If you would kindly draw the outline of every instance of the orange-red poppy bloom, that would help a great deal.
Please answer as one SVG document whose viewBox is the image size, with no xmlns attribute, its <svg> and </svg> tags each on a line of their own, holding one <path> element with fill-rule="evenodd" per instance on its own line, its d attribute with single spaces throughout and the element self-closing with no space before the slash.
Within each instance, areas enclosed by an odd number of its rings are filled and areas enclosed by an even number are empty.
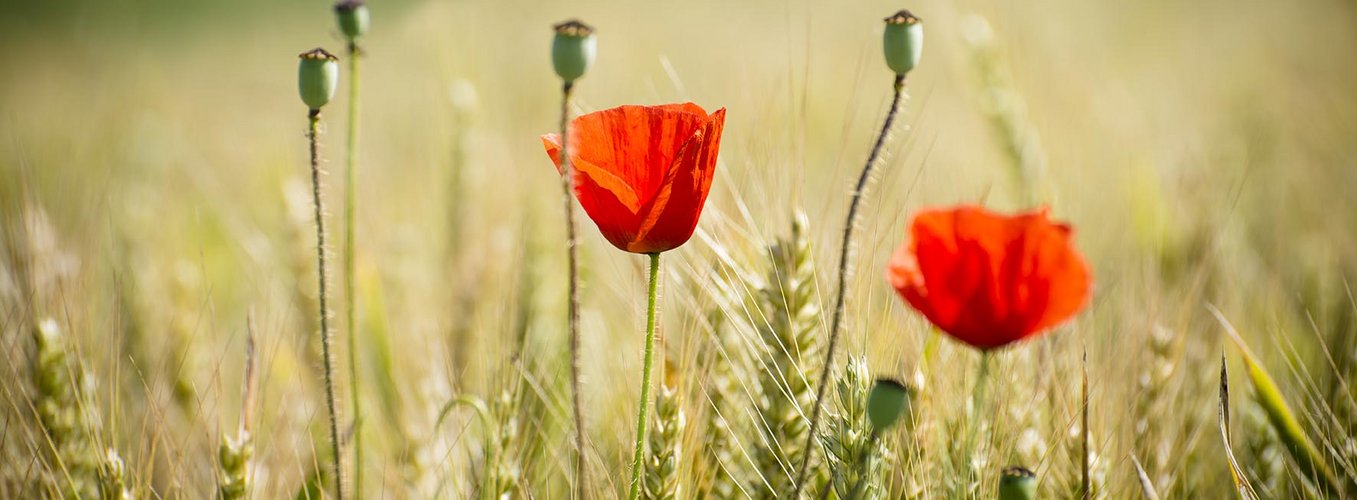
<svg viewBox="0 0 1357 500">
<path fill-rule="evenodd" d="M 724 107 L 710 114 L 694 103 L 656 106 L 622 106 L 579 116 L 571 122 L 570 154 L 575 194 L 585 211 L 608 241 L 623 251 L 646 254 L 666 251 L 684 244 L 694 232 L 712 182 L 725 118 Z M 543 144 L 559 170 L 561 145 L 559 134 L 542 135 Z"/>
<path fill-rule="evenodd" d="M 1070 318 L 1087 304 L 1091 286 L 1091 274 L 1085 261 L 1072 244 L 1070 225 L 1049 221 L 1046 208 L 1009 217 L 970 205 L 954 208 L 927 210 L 915 216 L 910 227 L 911 241 L 901 244 L 888 265 L 887 278 L 903 299 L 945 333 L 980 350 L 993 349 L 1036 335 Z"/>
</svg>

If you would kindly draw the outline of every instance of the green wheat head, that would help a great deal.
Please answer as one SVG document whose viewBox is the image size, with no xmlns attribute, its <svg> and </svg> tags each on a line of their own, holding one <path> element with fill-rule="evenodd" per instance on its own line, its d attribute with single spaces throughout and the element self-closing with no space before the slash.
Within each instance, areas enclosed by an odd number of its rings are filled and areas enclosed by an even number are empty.
<svg viewBox="0 0 1357 500">
<path fill-rule="evenodd" d="M 648 436 L 649 456 L 646 461 L 646 469 L 642 493 L 642 497 L 649 500 L 671 500 L 683 497 L 679 474 L 683 455 L 682 442 L 686 421 L 679 390 L 666 376 L 666 381 L 660 384 L 655 403 L 655 416 L 652 431 Z"/>
<path fill-rule="evenodd" d="M 54 483 L 53 490 L 66 498 L 89 498 L 116 499 L 131 498 L 126 467 L 119 454 L 110 447 L 100 452 L 98 442 L 102 435 L 102 424 L 91 395 L 94 380 L 79 363 L 74 363 L 67 350 L 67 336 L 53 319 L 39 321 L 33 331 L 36 346 L 32 377 L 37 390 L 34 403 L 39 422 L 47 437 L 50 454 L 49 472 Z"/>
<path fill-rule="evenodd" d="M 753 459 L 758 473 L 768 484 L 760 494 L 775 496 L 791 490 L 792 470 L 806 451 L 801 449 L 808 427 L 806 411 L 813 404 L 814 394 L 811 366 L 818 359 L 821 346 L 821 310 L 816 296 L 815 267 L 804 214 L 798 213 L 794 219 L 790 236 L 780 239 L 768 249 L 771 260 L 765 283 L 756 292 L 757 310 L 763 313 L 758 329 L 764 344 L 758 382 L 759 393 L 757 401 L 759 440 Z"/>
<path fill-rule="evenodd" d="M 826 488 L 831 489 L 827 493 L 838 499 L 874 499 L 885 498 L 886 491 L 882 482 L 884 468 L 890 458 L 888 450 L 880 440 L 874 442 L 871 438 L 871 427 L 867 414 L 867 403 L 873 380 L 864 357 L 851 356 L 834 386 L 834 404 L 826 408 L 827 426 L 819 438 L 820 446 L 824 449 L 827 467 L 831 472 Z M 855 498 L 850 494 L 856 486 L 858 494 Z"/>
</svg>

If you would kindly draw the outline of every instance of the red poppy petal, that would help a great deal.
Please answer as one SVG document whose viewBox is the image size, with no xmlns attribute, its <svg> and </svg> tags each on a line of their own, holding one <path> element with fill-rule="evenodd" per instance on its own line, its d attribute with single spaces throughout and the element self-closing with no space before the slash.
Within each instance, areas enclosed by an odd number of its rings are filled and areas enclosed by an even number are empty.
<svg viewBox="0 0 1357 500">
<path fill-rule="evenodd" d="M 575 194 L 585 212 L 608 241 L 620 249 L 627 251 L 637 232 L 639 218 L 623 199 L 619 198 L 619 191 L 615 191 L 616 185 L 607 186 L 600 183 L 599 179 L 616 179 L 606 172 L 580 159 L 576 164 Z"/>
<path fill-rule="evenodd" d="M 887 276 L 902 297 L 937 326 L 959 340 L 983 349 L 995 348 L 1028 337 L 1065 321 L 1083 307 L 1087 299 L 1091 279 L 1087 266 L 1072 245 L 1068 226 L 1049 222 L 1045 210 L 1010 217 L 992 213 L 980 208 L 963 206 L 954 209 L 925 211 L 914 217 L 910 231 L 912 238 L 908 248 L 902 246 L 892 260 Z"/>
<path fill-rule="evenodd" d="M 1009 308 L 1008 316 L 1002 321 L 1006 334 L 1014 340 L 1040 332 L 1064 321 L 1082 308 L 1087 297 L 1089 278 L 1088 270 L 1081 257 L 1073 250 L 1068 225 L 1050 223 L 1043 210 L 1036 213 L 1016 218 L 1012 226 L 1021 230 L 1005 251 L 1005 274 L 1000 281 L 1007 292 L 1001 301 Z"/>
<path fill-rule="evenodd" d="M 708 114 L 703 108 L 696 104 L 691 102 L 686 102 L 684 103 L 667 104 L 651 107 L 656 109 L 693 114 L 708 118 Z"/>
<path fill-rule="evenodd" d="M 635 192 L 621 179 L 606 170 L 598 167 L 588 161 L 573 156 L 572 165 L 576 173 L 575 183 L 576 187 L 576 194 L 582 199 L 595 194 L 593 189 L 583 190 L 578 186 L 589 185 L 581 180 L 587 178 L 587 179 L 616 199 L 623 205 L 628 213 L 635 215 L 640 208 L 640 202 Z"/>
<path fill-rule="evenodd" d="M 560 140 L 560 134 L 554 133 L 550 133 L 539 136 L 547 153 L 555 165 L 559 175 L 562 167 L 560 154 L 562 147 Z"/>
<path fill-rule="evenodd" d="M 1048 237 L 1047 244 L 1040 249 L 1039 268 L 1037 275 L 1047 277 L 1047 300 L 1040 315 L 1036 317 L 1030 329 L 1035 332 L 1053 327 L 1067 320 L 1085 306 L 1091 286 L 1091 273 L 1086 262 L 1073 248 L 1069 241 L 1070 237 L 1068 227 L 1061 226 L 1061 231 Z"/>
<path fill-rule="evenodd" d="M 928 318 L 942 329 L 955 334 L 967 306 L 964 300 L 972 295 L 978 280 L 976 267 L 960 268 L 965 262 L 958 258 L 960 250 L 956 236 L 954 214 L 940 211 L 923 212 L 915 218 L 911 228 L 914 255 L 920 270 L 922 281 L 927 290 Z"/>
<path fill-rule="evenodd" d="M 707 115 L 666 107 L 622 106 L 581 116 L 572 123 L 573 133 L 577 134 L 572 144 L 577 144 L 578 157 L 611 173 L 628 185 L 643 203 L 653 197 L 660 187 L 675 156 L 687 141 L 707 120 Z"/>
<path fill-rule="evenodd" d="M 899 246 L 893 255 L 888 266 L 887 279 L 900 295 L 912 306 L 932 322 L 939 324 L 934 310 L 913 249 L 914 243 L 910 241 Z"/>
<path fill-rule="evenodd" d="M 1001 250 L 994 247 L 996 242 L 973 233 L 971 224 L 989 222 L 974 220 L 973 215 L 968 213 L 959 217 L 958 225 L 955 229 L 957 253 L 953 257 L 952 272 L 946 277 L 949 291 L 961 307 L 954 328 L 957 334 L 972 344 L 987 347 L 1007 342 L 1011 334 L 1001 326 L 1007 312 L 1006 304 L 998 297 L 999 265 L 995 258 L 1002 255 Z"/>
<path fill-rule="evenodd" d="M 639 198 L 629 185 L 621 179 L 609 172 L 596 166 L 590 162 L 582 159 L 578 154 L 572 152 L 570 156 L 576 175 L 575 183 L 577 195 L 579 194 L 580 176 L 587 176 L 597 185 L 609 192 L 626 207 L 628 211 L 634 214 L 639 210 L 640 206 Z M 560 156 L 561 147 L 558 134 L 552 133 L 541 136 L 544 146 L 557 168 L 558 174 L 562 172 L 562 166 Z"/>
<path fill-rule="evenodd" d="M 643 207 L 640 213 L 644 214 L 637 239 L 638 252 L 651 252 L 668 250 L 683 244 L 690 238 L 696 226 L 710 189 L 715 170 L 724 124 L 726 110 L 722 108 L 712 114 L 703 126 L 692 135 L 676 156 L 660 189 L 647 206 Z"/>
<path fill-rule="evenodd" d="M 579 200 L 581 206 L 603 235 L 614 245 L 624 250 L 634 237 L 639 220 L 635 213 L 638 202 L 635 193 L 622 181 L 608 172 L 582 159 L 572 152 L 572 168 L 575 173 L 574 184 L 575 197 Z M 542 136 L 544 146 L 560 173 L 561 167 L 559 134 L 547 134 Z"/>
</svg>

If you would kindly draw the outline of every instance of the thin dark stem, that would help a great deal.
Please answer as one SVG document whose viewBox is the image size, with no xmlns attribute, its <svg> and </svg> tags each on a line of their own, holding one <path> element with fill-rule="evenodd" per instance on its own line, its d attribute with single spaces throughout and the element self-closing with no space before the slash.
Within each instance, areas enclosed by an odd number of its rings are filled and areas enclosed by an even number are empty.
<svg viewBox="0 0 1357 500">
<path fill-rule="evenodd" d="M 629 500 L 637 500 L 640 494 L 642 477 L 642 468 L 648 428 L 648 406 L 650 398 L 651 375 L 653 364 L 657 309 L 660 253 L 653 253 L 649 255 L 649 282 L 647 316 L 647 328 L 644 351 L 642 385 L 638 414 L 638 420 L 629 496 Z"/>
<path fill-rule="evenodd" d="M 575 472 L 576 498 L 586 498 L 587 491 L 585 433 L 584 419 L 582 410 L 580 373 L 581 367 L 579 322 L 578 263 L 577 239 L 575 225 L 573 183 L 573 173 L 568 155 L 569 141 L 569 103 L 572 95 L 573 83 L 567 82 L 562 86 L 562 100 L 560 116 L 563 202 L 566 220 L 568 263 L 568 325 L 570 344 L 571 368 L 572 401 L 575 424 L 575 435 L 576 457 Z"/>
<path fill-rule="evenodd" d="M 320 332 L 323 354 L 323 363 L 326 392 L 326 401 L 329 413 L 336 499 L 340 500 L 344 499 L 344 484 L 341 463 L 339 428 L 333 368 L 334 363 L 330 337 L 329 318 L 326 243 L 326 231 L 321 183 L 321 175 L 318 148 L 320 109 L 312 109 L 308 115 L 309 127 L 310 166 L 313 185 L 313 196 L 317 241 L 318 287 Z"/>
<path fill-rule="evenodd" d="M 850 263 L 853 249 L 852 234 L 857 224 L 861 203 L 903 99 L 905 84 L 905 75 L 896 75 L 893 84 L 894 92 L 891 105 L 882 127 L 855 187 L 843 233 L 838 270 L 838 284 L 826 356 L 820 375 L 805 444 L 802 448 L 804 452 L 791 499 L 799 499 L 804 488 L 814 453 L 814 442 L 816 438 L 826 389 L 833 366 L 843 320 L 847 284 L 851 277 L 853 269 Z"/>
<path fill-rule="evenodd" d="M 356 269 L 355 263 L 356 255 L 355 245 L 356 225 L 355 221 L 356 203 L 356 156 L 358 132 L 359 100 L 359 60 L 360 50 L 355 40 L 348 43 L 349 81 L 349 110 L 347 132 L 345 203 L 344 282 L 346 305 L 346 322 L 350 380 L 351 407 L 354 428 L 353 432 L 355 497 L 361 498 L 363 490 L 363 472 L 362 419 L 359 394 L 360 389 L 357 358 L 357 299 L 355 291 Z"/>
</svg>

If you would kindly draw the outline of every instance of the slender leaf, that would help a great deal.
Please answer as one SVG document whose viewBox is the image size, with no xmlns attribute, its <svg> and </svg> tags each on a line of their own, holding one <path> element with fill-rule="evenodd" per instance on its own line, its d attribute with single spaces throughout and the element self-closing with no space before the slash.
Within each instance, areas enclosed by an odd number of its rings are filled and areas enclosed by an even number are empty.
<svg viewBox="0 0 1357 500">
<path fill-rule="evenodd" d="M 1285 447 L 1303 475 L 1309 478 L 1322 488 L 1332 493 L 1341 492 L 1338 482 L 1319 451 L 1304 432 L 1302 427 L 1282 395 L 1280 390 L 1239 334 L 1219 310 L 1212 306 L 1207 306 L 1240 351 L 1247 369 L 1246 373 L 1253 387 L 1257 401 L 1264 410 L 1269 421 L 1280 437 Z"/>
<path fill-rule="evenodd" d="M 1224 354 L 1222 352 L 1218 414 L 1218 422 L 1221 433 L 1226 454 L 1229 464 L 1232 478 L 1241 499 L 1246 500 L 1253 500 L 1259 498 L 1240 466 L 1231 448 L 1228 372 Z"/>
</svg>

